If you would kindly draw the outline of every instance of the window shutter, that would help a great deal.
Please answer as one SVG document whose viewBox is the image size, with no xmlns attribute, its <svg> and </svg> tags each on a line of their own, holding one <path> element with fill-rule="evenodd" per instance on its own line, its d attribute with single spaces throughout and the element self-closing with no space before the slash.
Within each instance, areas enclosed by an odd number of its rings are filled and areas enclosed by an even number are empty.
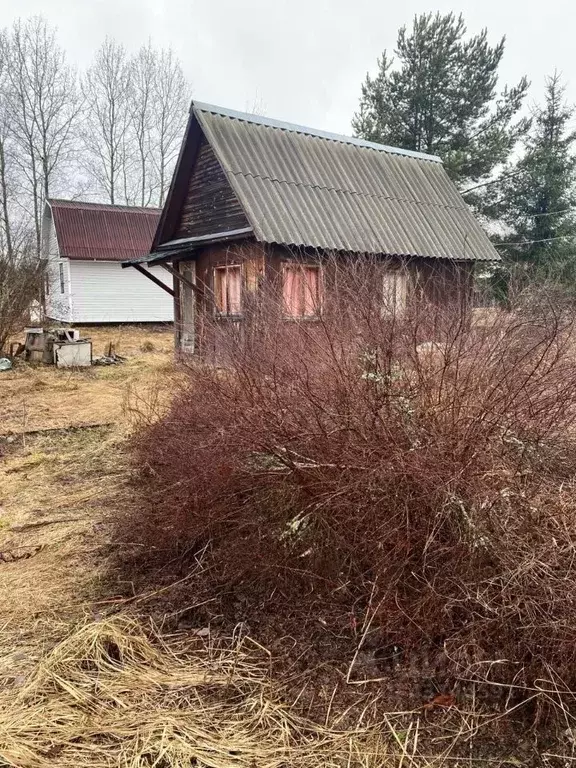
<svg viewBox="0 0 576 768">
<path fill-rule="evenodd" d="M 387 271 L 383 273 L 382 282 L 382 313 L 400 314 L 406 309 L 407 295 L 407 277 L 404 272 L 394 271 Z"/>
<path fill-rule="evenodd" d="M 241 267 L 231 267 L 227 269 L 227 274 L 226 274 L 228 286 L 227 297 L 227 310 L 229 314 L 240 314 L 241 310 Z"/>
</svg>

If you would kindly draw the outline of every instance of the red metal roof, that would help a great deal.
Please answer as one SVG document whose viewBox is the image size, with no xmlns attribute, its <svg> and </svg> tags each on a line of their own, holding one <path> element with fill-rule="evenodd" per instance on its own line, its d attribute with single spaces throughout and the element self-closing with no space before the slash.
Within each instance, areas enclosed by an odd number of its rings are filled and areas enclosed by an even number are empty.
<svg viewBox="0 0 576 768">
<path fill-rule="evenodd" d="M 149 253 L 160 216 L 162 210 L 155 208 L 144 208 L 53 199 L 49 199 L 48 203 L 52 211 L 61 257 L 82 260 L 95 260 L 118 261 L 139 257 Z"/>
</svg>

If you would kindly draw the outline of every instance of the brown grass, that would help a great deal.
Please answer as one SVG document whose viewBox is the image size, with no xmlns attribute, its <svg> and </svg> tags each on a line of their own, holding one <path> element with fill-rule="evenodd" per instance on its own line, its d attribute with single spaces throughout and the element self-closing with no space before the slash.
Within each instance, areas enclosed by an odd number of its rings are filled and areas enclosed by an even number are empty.
<svg viewBox="0 0 576 768">
<path fill-rule="evenodd" d="M 381 727 L 357 728 L 352 733 L 308 722 L 291 714 L 271 686 L 263 664 L 253 657 L 255 648 L 246 640 L 222 647 L 196 647 L 192 653 L 182 637 L 166 643 L 154 630 L 146 635 L 138 624 L 126 618 L 116 617 L 83 626 L 46 655 L 35 671 L 8 696 L 0 696 L 0 757 L 8 765 L 25 768 L 50 766 L 104 768 L 113 765 L 183 767 L 195 765 L 213 768 L 281 768 L 370 767 L 392 765 L 392 753 L 412 752 L 416 744 L 410 739 L 398 747 L 391 735 L 387 738 Z M 426 760 L 419 765 L 432 765 Z"/>
<path fill-rule="evenodd" d="M 59 370 L 49 366 L 18 363 L 14 370 L 1 374 L 2 398 L 0 402 L 0 435 L 17 434 L 32 430 L 68 427 L 121 421 L 125 415 L 124 402 L 130 387 L 136 387 L 141 395 L 146 389 L 157 390 L 161 382 L 172 369 L 173 351 L 173 331 L 169 328 L 153 329 L 135 326 L 121 327 L 97 327 L 81 329 L 82 334 L 92 339 L 94 357 L 103 355 L 111 342 L 117 354 L 126 357 L 126 362 L 119 365 L 75 370 Z M 143 353 L 141 348 L 149 344 L 153 351 Z"/>
<path fill-rule="evenodd" d="M 150 390 L 157 394 L 165 391 L 164 382 L 170 380 L 172 369 L 172 330 L 157 332 L 138 327 L 89 329 L 99 355 L 112 338 L 118 353 L 127 356 L 125 364 L 82 371 L 59 371 L 53 367 L 18 364 L 14 371 L 2 374 L 0 410 L 0 664 L 0 679 L 11 679 L 32 665 L 45 645 L 69 630 L 69 622 L 92 614 L 91 601 L 98 591 L 105 568 L 100 549 L 108 534 L 107 521 L 115 508 L 120 509 L 133 502 L 133 494 L 127 487 L 129 474 L 124 451 L 125 436 L 133 421 L 129 404 Z M 141 353 L 140 347 L 146 339 L 154 339 L 155 353 Z M 110 426 L 82 430 L 82 425 L 104 422 Z M 36 433 L 44 428 L 62 430 Z"/>
</svg>

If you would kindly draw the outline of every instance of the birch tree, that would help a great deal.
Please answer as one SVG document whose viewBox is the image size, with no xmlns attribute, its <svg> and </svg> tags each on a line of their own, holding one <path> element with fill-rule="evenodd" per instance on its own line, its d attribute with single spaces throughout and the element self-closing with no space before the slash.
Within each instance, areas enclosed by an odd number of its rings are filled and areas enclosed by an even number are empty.
<svg viewBox="0 0 576 768">
<path fill-rule="evenodd" d="M 148 44 L 141 47 L 132 62 L 132 83 L 130 110 L 132 125 L 132 137 L 134 153 L 135 183 L 135 188 L 132 194 L 134 203 L 144 207 L 150 204 L 155 196 L 152 155 L 156 148 L 154 144 L 155 108 L 154 99 L 155 83 L 157 76 L 158 58 L 149 41 Z"/>
<path fill-rule="evenodd" d="M 155 129 L 156 138 L 153 156 L 157 176 L 158 198 L 158 206 L 163 206 L 173 170 L 179 151 L 185 129 L 191 92 L 191 88 L 183 72 L 181 64 L 170 48 L 159 53 L 154 87 Z"/>
<path fill-rule="evenodd" d="M 54 184 L 63 180 L 75 156 L 75 130 L 80 109 L 76 73 L 67 63 L 65 54 L 57 42 L 55 32 L 42 17 L 33 17 L 25 21 L 17 20 L 6 37 L 8 90 L 7 97 L 11 130 L 18 148 L 19 163 L 25 188 L 30 201 L 33 215 L 36 251 L 40 253 L 42 207 Z"/>
<path fill-rule="evenodd" d="M 0 207 L 0 245 L 3 253 L 5 253 L 8 259 L 12 260 L 14 255 L 14 248 L 12 238 L 12 233 L 10 209 L 11 196 L 10 181 L 10 160 L 12 153 L 10 123 L 8 112 L 8 91 L 7 60 L 8 48 L 4 34 L 0 38 Z"/>
<path fill-rule="evenodd" d="M 85 102 L 85 118 L 82 139 L 86 157 L 84 165 L 90 176 L 97 184 L 97 194 L 105 196 L 111 204 L 117 203 L 120 198 L 124 198 L 124 181 L 127 161 L 128 132 L 130 127 L 131 67 L 124 47 L 110 38 L 106 39 L 96 54 L 82 81 L 82 90 Z"/>
<path fill-rule="evenodd" d="M 170 49 L 154 49 L 150 42 L 138 51 L 132 62 L 131 119 L 131 145 L 134 153 L 133 164 L 132 191 L 126 194 L 132 203 L 142 205 L 163 204 L 185 128 L 190 90 L 179 61 Z"/>
<path fill-rule="evenodd" d="M 150 42 L 140 48 L 134 56 L 129 57 L 124 47 L 108 37 L 97 53 L 82 82 L 86 113 L 82 138 L 86 157 L 84 165 L 90 176 L 96 183 L 96 194 L 106 198 L 111 204 L 120 203 L 143 206 L 163 205 L 185 128 L 190 90 L 180 63 L 171 50 L 155 49 Z"/>
</svg>

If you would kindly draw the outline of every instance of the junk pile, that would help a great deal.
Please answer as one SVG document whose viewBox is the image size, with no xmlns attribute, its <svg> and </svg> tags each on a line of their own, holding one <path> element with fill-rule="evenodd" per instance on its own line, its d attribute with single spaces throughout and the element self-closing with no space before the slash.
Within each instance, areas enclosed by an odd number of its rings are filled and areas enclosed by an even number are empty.
<svg viewBox="0 0 576 768">
<path fill-rule="evenodd" d="M 104 355 L 93 360 L 94 365 L 114 365 L 122 363 L 126 361 L 126 358 L 121 356 L 116 353 L 114 344 L 110 342 L 106 351 Z"/>
<path fill-rule="evenodd" d="M 32 362 L 41 362 L 55 365 L 59 368 L 80 367 L 88 367 L 92 365 L 92 342 L 87 338 L 81 338 L 79 330 L 67 328 L 44 329 L 40 327 L 26 328 L 26 338 L 24 344 L 12 344 L 11 357 L 21 356 L 26 360 Z"/>
</svg>

